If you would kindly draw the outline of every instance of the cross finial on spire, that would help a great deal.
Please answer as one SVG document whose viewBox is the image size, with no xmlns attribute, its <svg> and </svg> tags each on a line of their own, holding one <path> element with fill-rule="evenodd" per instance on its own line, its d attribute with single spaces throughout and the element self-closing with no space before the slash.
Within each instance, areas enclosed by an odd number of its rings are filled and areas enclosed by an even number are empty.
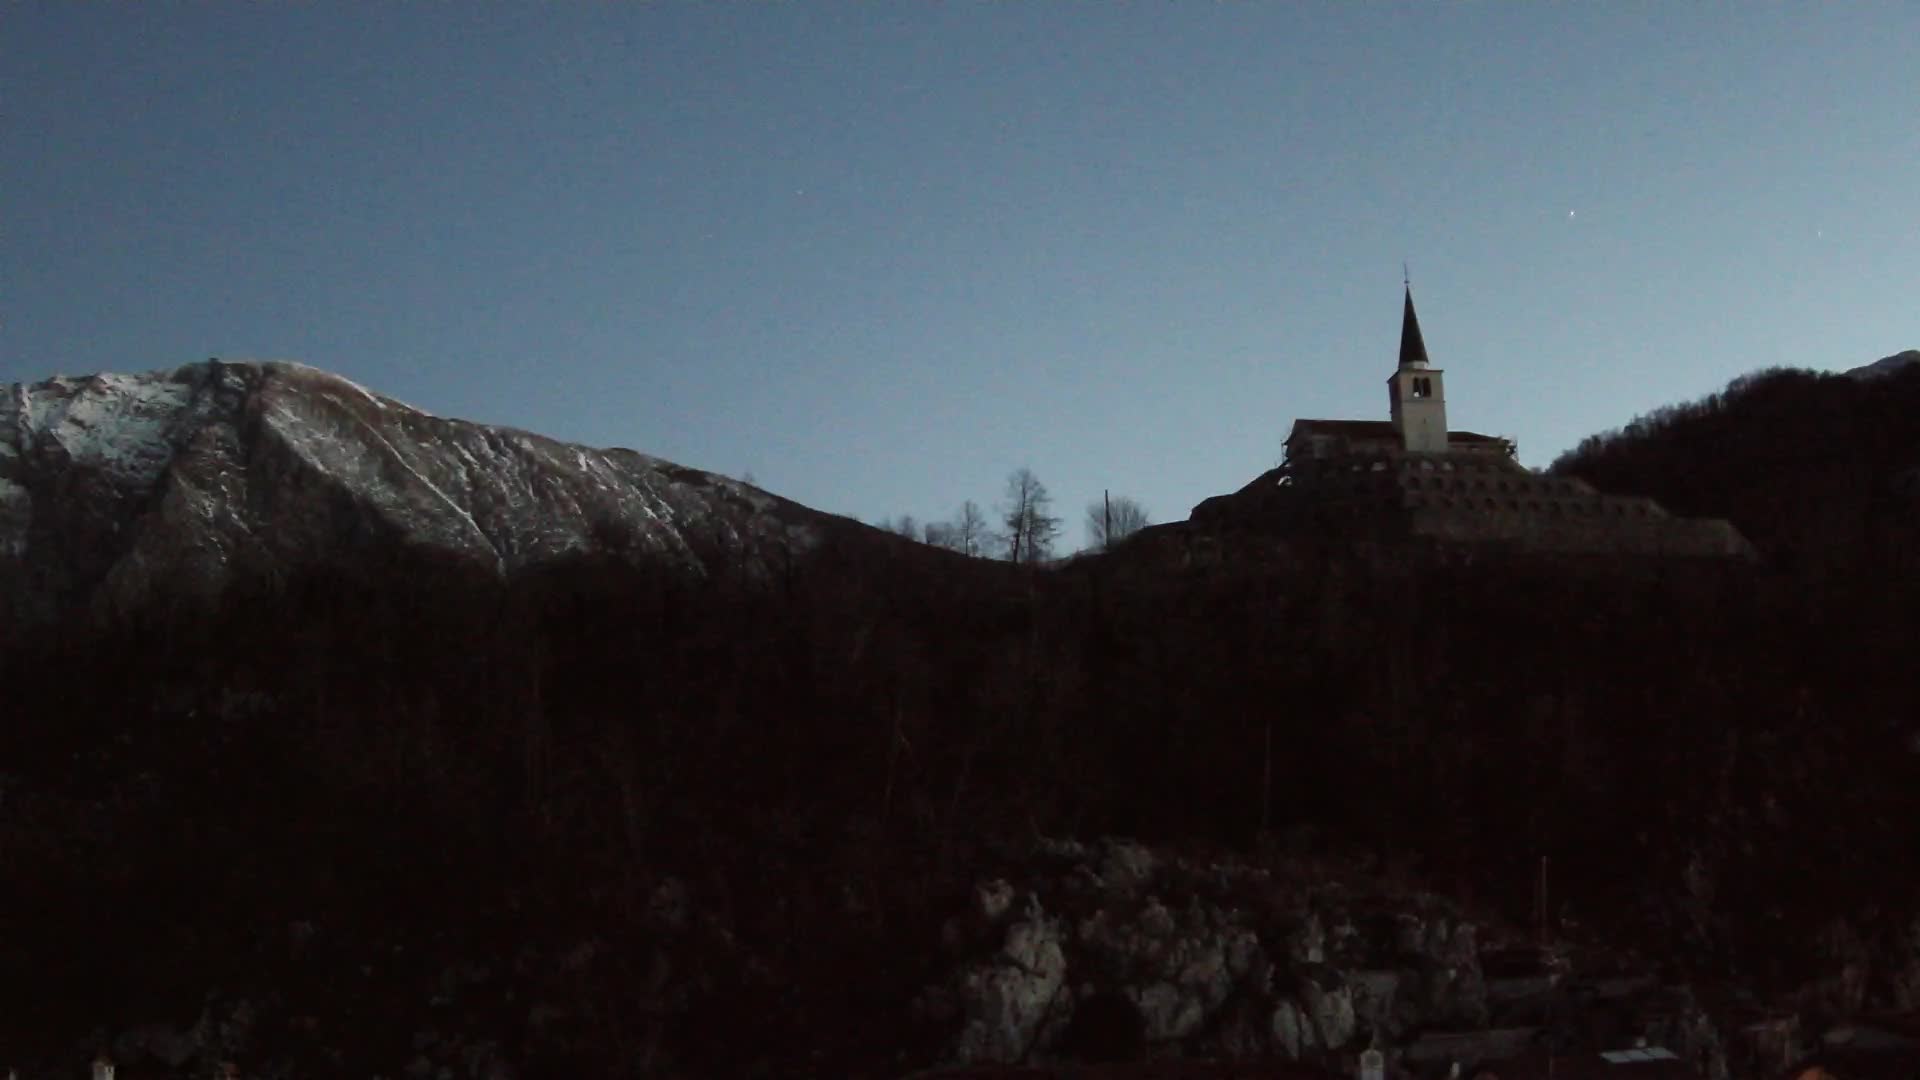
<svg viewBox="0 0 1920 1080">
<path fill-rule="evenodd" d="M 1403 259 L 1403 286 L 1410 289 L 1410 272 L 1408 268 L 1408 264 Z"/>
</svg>

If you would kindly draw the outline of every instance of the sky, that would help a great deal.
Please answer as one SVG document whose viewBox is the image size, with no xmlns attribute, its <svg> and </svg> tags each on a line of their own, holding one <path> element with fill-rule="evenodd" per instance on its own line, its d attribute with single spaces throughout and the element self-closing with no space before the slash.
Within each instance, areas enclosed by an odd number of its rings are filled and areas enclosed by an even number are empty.
<svg viewBox="0 0 1920 1080">
<path fill-rule="evenodd" d="M 1517 438 L 1523 463 L 1542 466 L 1583 437 L 1767 366 L 1847 369 L 1920 344 L 1920 5 L 1375 3 L 567 3 L 548 4 L 12 4 L 0 9 L 0 383 L 224 359 L 300 359 L 432 412 L 645 452 L 738 477 L 831 513 L 942 519 L 969 498 L 990 509 L 1022 465 L 1046 483 L 1077 547 L 1085 508 L 1106 490 L 1136 498 L 1163 522 L 1275 465 L 1293 417 L 1385 418 L 1406 263 L 1433 364 L 1446 370 L 1451 426 Z"/>
</svg>

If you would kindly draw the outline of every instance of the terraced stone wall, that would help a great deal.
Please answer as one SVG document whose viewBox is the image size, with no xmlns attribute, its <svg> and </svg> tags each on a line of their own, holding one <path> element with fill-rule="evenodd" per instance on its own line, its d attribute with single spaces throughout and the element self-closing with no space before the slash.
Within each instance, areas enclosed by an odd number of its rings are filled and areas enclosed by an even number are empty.
<svg viewBox="0 0 1920 1080">
<path fill-rule="evenodd" d="M 1500 543 L 1525 550 L 1725 557 L 1751 553 L 1746 541 L 1725 520 L 1676 518 L 1650 498 L 1601 494 L 1582 480 L 1531 473 L 1505 458 L 1492 455 L 1408 455 L 1404 453 L 1301 464 L 1292 477 L 1305 519 L 1323 528 L 1357 530 L 1392 539 L 1423 539 L 1451 543 Z"/>
</svg>

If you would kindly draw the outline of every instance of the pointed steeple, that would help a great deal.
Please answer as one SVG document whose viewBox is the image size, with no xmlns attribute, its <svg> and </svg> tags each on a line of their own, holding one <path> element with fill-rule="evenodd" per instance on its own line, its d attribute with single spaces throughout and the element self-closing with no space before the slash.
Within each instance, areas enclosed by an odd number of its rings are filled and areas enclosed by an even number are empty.
<svg viewBox="0 0 1920 1080">
<path fill-rule="evenodd" d="M 1443 371 L 1431 367 L 1413 304 L 1409 281 L 1405 295 L 1402 333 L 1398 366 L 1388 380 L 1391 423 L 1401 436 L 1404 449 L 1414 453 L 1447 453 L 1450 437 L 1446 421 Z"/>
<path fill-rule="evenodd" d="M 1399 355 L 1399 365 L 1400 369 L 1413 368 L 1425 368 L 1430 365 L 1411 297 L 1410 284 L 1407 284 L 1405 296 L 1402 333 Z"/>
</svg>

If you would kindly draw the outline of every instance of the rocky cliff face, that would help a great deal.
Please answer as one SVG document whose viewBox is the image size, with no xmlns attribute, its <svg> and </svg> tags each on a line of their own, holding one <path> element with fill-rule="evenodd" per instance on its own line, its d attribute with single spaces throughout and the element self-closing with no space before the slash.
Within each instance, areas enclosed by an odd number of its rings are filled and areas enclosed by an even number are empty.
<svg viewBox="0 0 1920 1080">
<path fill-rule="evenodd" d="M 385 544 L 441 549 L 506 574 L 562 556 L 597 550 L 700 574 L 718 561 L 764 569 L 814 542 L 836 520 L 738 482 L 626 450 L 595 450 L 515 430 L 436 417 L 323 372 L 296 364 L 207 362 L 162 372 L 53 379 L 0 391 L 0 574 L 17 615 L 45 615 L 83 603 L 131 606 L 161 587 L 205 594 L 243 570 L 271 573 L 318 560 L 363 556 Z"/>
<path fill-rule="evenodd" d="M 1349 887 L 1317 874 L 1290 875 L 1234 862 L 1196 862 L 1120 840 L 1098 842 L 1044 841 L 1010 876 L 980 882 L 970 910 L 948 922 L 944 943 L 957 962 L 949 978 L 928 988 L 917 1005 L 925 1019 L 947 1031 L 947 1057 L 961 1063 L 1006 1063 L 1066 1059 L 1101 1061 L 1172 1055 L 1234 1060 L 1269 1059 L 1333 1062 L 1371 1046 L 1396 1047 L 1419 1029 L 1472 1029 L 1488 1022 L 1487 992 L 1479 961 L 1479 927 L 1437 896 Z"/>
</svg>

